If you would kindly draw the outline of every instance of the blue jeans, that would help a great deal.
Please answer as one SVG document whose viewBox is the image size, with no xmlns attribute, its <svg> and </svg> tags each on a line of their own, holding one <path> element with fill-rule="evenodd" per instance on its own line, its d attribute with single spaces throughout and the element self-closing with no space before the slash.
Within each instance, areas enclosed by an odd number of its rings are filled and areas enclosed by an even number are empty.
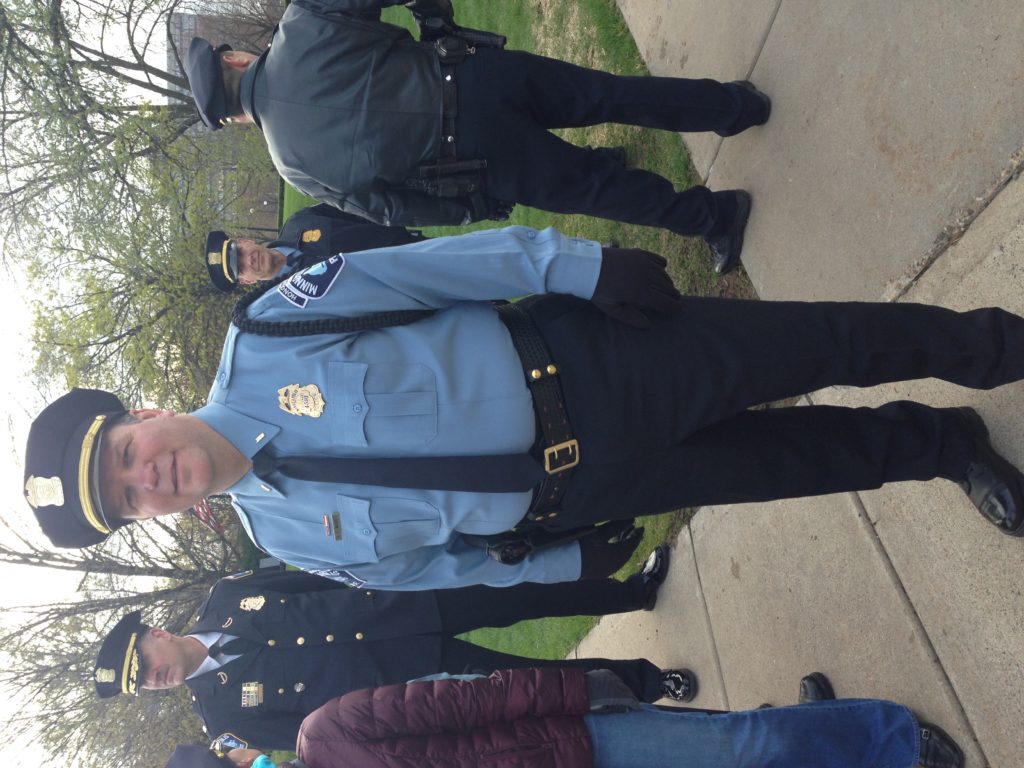
<svg viewBox="0 0 1024 768">
<path fill-rule="evenodd" d="M 639 710 L 618 714 L 585 716 L 593 747 L 595 768 L 908 768 L 917 764 L 920 747 L 919 726 L 908 708 L 886 701 L 849 699 L 786 707 L 781 707 L 714 715 L 657 710 L 648 705 Z"/>
</svg>

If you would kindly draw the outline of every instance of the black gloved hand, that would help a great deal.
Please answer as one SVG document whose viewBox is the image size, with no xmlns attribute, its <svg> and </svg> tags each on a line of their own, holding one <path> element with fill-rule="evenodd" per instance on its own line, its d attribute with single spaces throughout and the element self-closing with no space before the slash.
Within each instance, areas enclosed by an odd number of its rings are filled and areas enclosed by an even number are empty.
<svg viewBox="0 0 1024 768">
<path fill-rule="evenodd" d="M 651 323 L 645 310 L 661 313 L 673 313 L 681 310 L 682 298 L 665 269 L 667 261 L 659 255 L 639 249 L 602 248 L 602 264 L 592 301 L 599 309 L 618 321 L 640 328 L 650 327 Z"/>
<path fill-rule="evenodd" d="M 581 579 L 597 579 L 606 578 L 621 568 L 629 559 L 639 545 L 643 537 L 644 528 L 634 528 L 628 533 L 616 537 L 610 541 L 598 532 L 590 535 L 580 540 L 581 564 Z"/>
</svg>

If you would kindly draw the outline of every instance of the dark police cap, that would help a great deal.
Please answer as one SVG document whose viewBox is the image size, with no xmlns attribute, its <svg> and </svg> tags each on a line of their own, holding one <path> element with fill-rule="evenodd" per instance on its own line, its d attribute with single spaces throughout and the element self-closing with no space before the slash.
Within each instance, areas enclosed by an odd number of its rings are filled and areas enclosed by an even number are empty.
<svg viewBox="0 0 1024 768">
<path fill-rule="evenodd" d="M 197 37 L 192 39 L 184 61 L 184 67 L 199 114 L 204 123 L 212 130 L 219 130 L 227 117 L 225 92 L 219 53 L 233 49 L 228 45 L 224 44 L 215 48 L 205 39 Z"/>
<path fill-rule="evenodd" d="M 212 282 L 220 290 L 227 293 L 232 291 L 237 286 L 238 264 L 238 254 L 236 242 L 223 231 L 212 231 L 208 233 L 204 254 L 204 259 Z"/>
<path fill-rule="evenodd" d="M 126 412 L 120 400 L 112 394 L 101 390 L 75 388 L 45 408 L 32 424 L 27 442 L 23 491 L 43 531 L 55 547 L 80 548 L 103 542 L 111 532 L 129 521 L 109 521 L 104 513 L 99 487 L 99 460 L 104 429 L 110 421 Z"/>
<path fill-rule="evenodd" d="M 165 768 L 235 768 L 234 764 L 225 756 L 219 756 L 209 748 L 193 745 L 177 746 Z"/>
<path fill-rule="evenodd" d="M 94 671 L 94 681 L 98 696 L 102 698 L 110 698 L 122 692 L 133 695 L 138 695 L 142 666 L 139 645 L 141 638 L 150 628 L 142 622 L 142 612 L 137 610 L 126 615 L 117 623 L 104 640 L 98 654 Z"/>
</svg>

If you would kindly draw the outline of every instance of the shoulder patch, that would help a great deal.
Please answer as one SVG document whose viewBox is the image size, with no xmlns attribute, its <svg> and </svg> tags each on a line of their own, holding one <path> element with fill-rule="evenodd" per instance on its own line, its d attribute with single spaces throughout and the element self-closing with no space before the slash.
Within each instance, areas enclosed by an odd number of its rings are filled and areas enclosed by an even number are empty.
<svg viewBox="0 0 1024 768">
<path fill-rule="evenodd" d="M 277 291 L 290 303 L 297 307 L 302 308 L 306 307 L 309 301 L 323 298 L 331 288 L 345 265 L 344 255 L 340 253 L 292 275 L 277 287 Z"/>
<path fill-rule="evenodd" d="M 309 573 L 339 582 L 347 585 L 353 588 L 360 588 L 365 585 L 365 581 L 359 579 L 349 571 L 340 569 L 318 569 L 308 571 Z"/>
</svg>

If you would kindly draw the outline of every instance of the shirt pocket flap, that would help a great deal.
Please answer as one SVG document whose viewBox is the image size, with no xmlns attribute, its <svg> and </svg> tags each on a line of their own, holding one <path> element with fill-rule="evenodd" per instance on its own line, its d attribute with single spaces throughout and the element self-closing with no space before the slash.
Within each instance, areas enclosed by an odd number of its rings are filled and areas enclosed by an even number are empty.
<svg viewBox="0 0 1024 768">
<path fill-rule="evenodd" d="M 341 546 L 348 562 L 375 562 L 379 560 L 376 549 L 377 531 L 370 517 L 370 500 L 338 494 L 336 500 L 339 519 L 332 522 L 334 538 Z"/>
<path fill-rule="evenodd" d="M 367 447 L 367 441 L 364 425 L 369 408 L 364 393 L 364 385 L 368 364 L 349 362 L 331 362 L 329 366 L 329 396 L 332 406 L 332 430 L 335 438 L 340 444 Z"/>
</svg>

